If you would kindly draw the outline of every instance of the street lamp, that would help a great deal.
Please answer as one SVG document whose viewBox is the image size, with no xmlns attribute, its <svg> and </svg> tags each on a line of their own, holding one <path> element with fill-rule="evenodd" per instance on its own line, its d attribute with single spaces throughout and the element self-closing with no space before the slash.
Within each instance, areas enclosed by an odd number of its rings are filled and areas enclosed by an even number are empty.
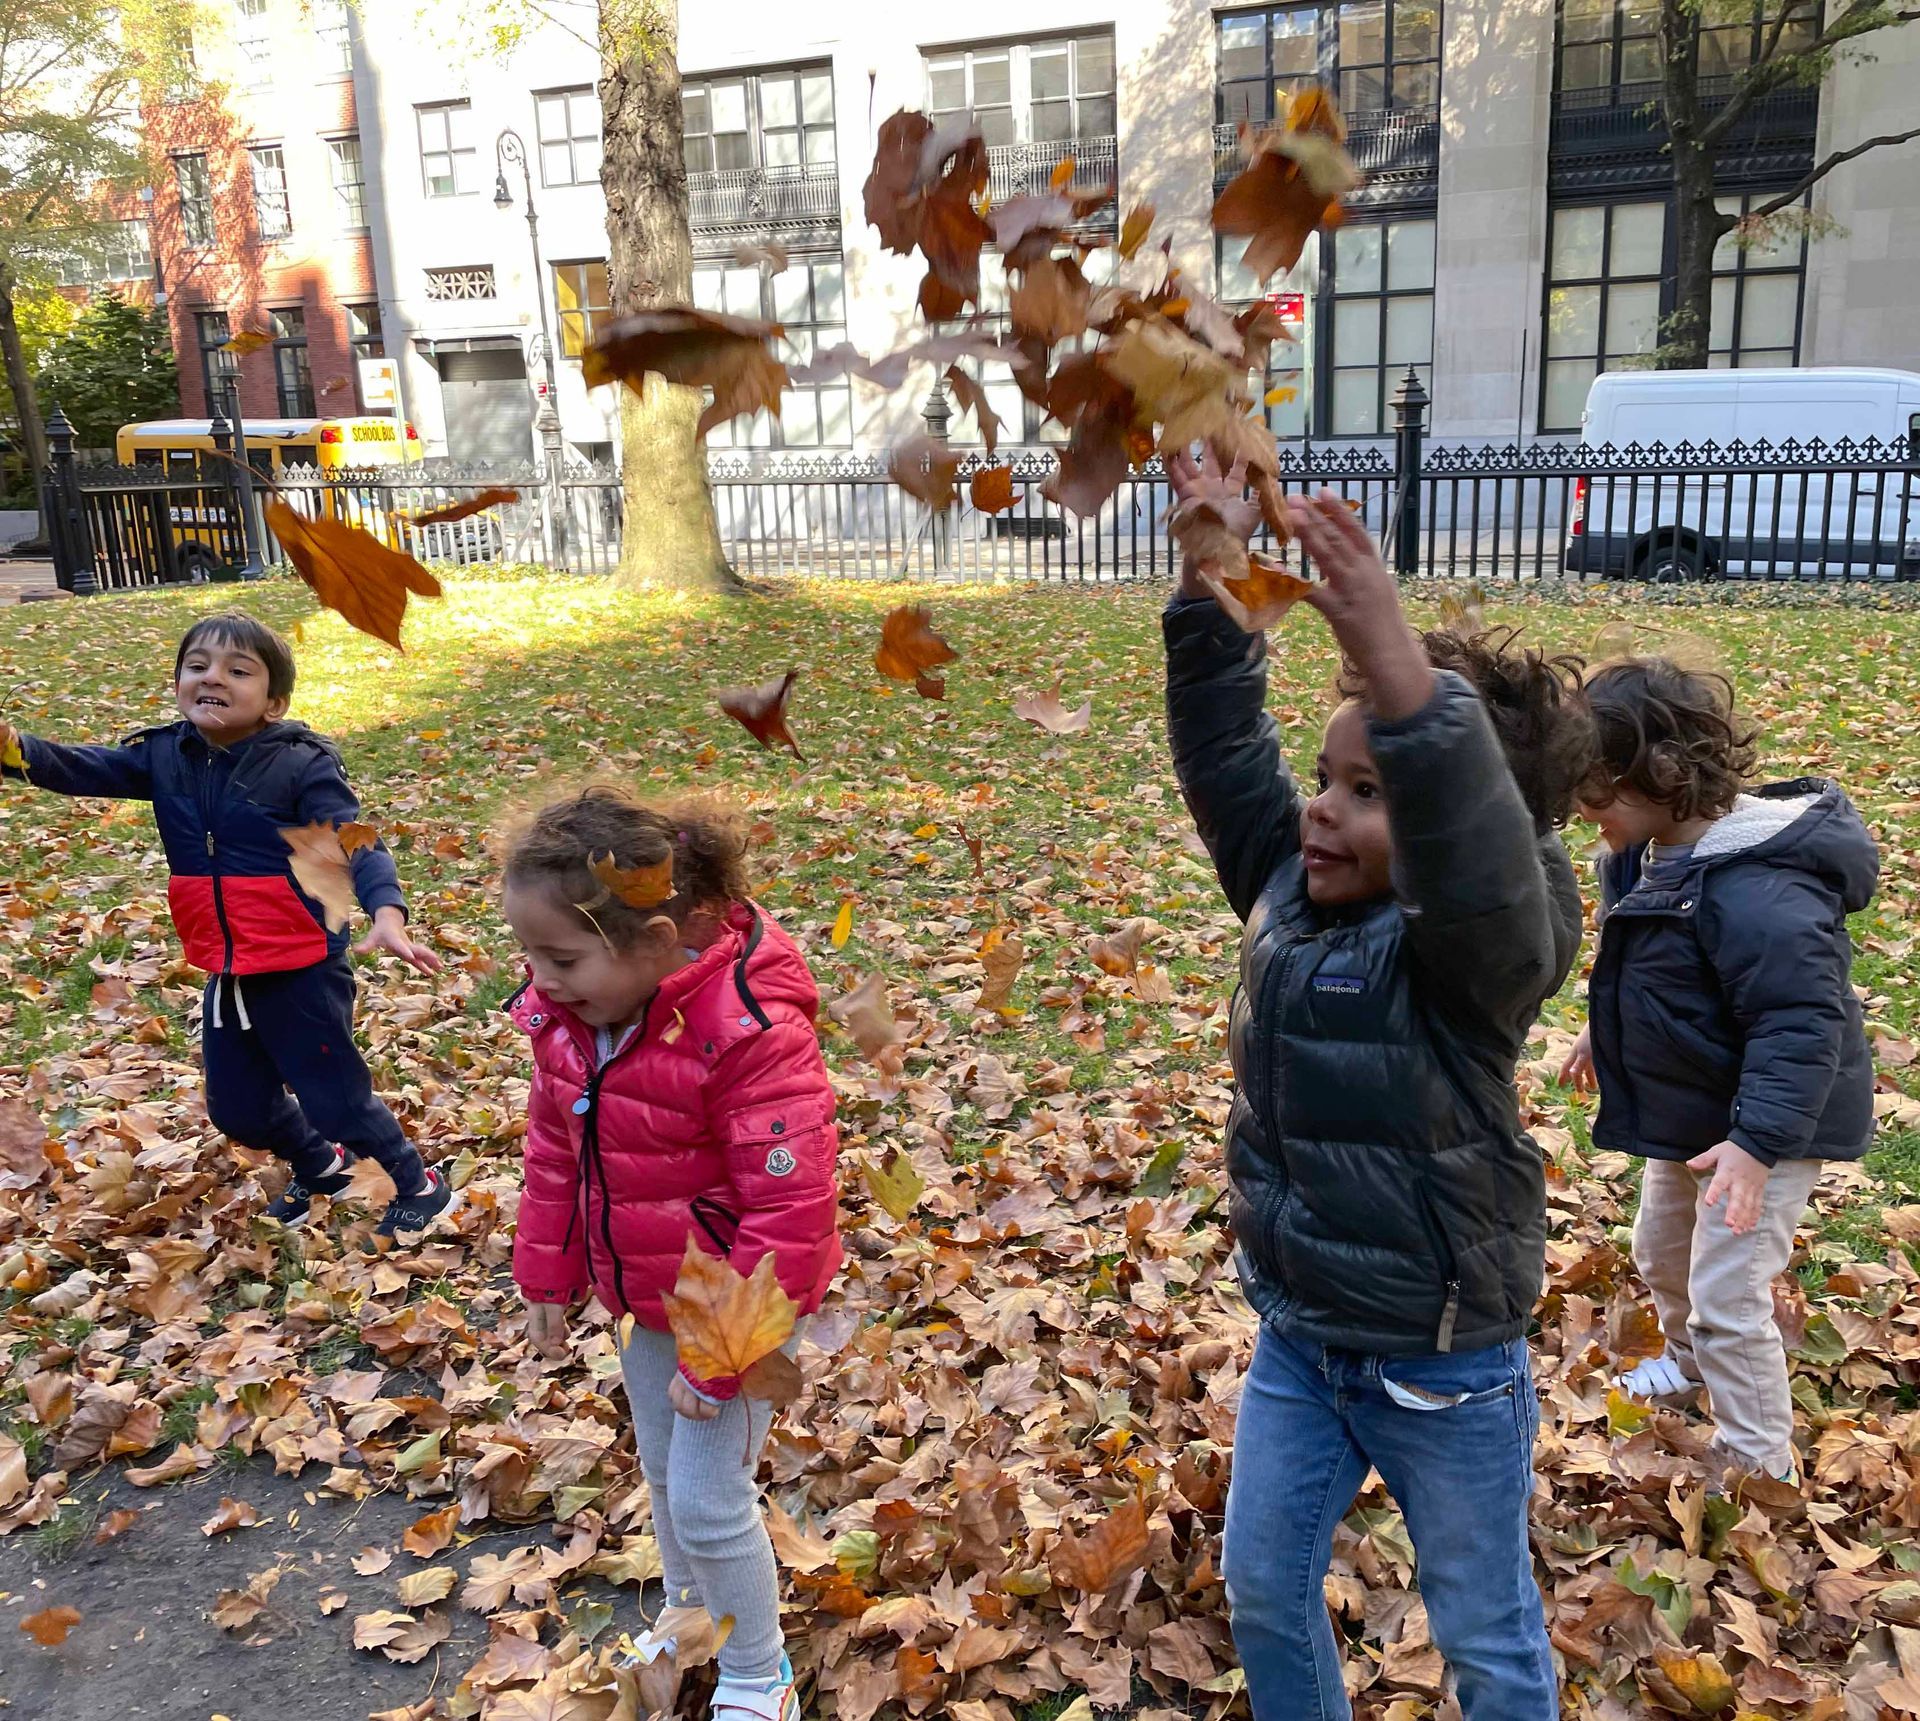
<svg viewBox="0 0 1920 1721">
<path fill-rule="evenodd" d="M 539 314 L 545 390 L 535 416 L 535 428 L 541 439 L 547 462 L 548 517 L 555 553 L 565 559 L 565 531 L 560 489 L 563 467 L 560 423 L 557 410 L 557 381 L 554 350 L 547 309 L 543 267 L 538 236 L 538 220 L 529 164 L 522 138 L 513 128 L 504 128 L 496 139 L 496 179 L 493 202 L 502 213 L 514 207 L 507 174 L 508 165 L 517 165 L 522 175 L 533 267 L 533 285 Z"/>
</svg>

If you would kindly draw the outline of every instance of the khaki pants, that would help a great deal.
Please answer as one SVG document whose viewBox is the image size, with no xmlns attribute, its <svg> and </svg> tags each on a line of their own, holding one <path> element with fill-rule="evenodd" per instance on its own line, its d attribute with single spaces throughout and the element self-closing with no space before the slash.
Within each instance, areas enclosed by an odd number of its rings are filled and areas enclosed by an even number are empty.
<svg viewBox="0 0 1920 1721">
<path fill-rule="evenodd" d="M 1784 1344 L 1773 1317 L 1772 1282 L 1790 1261 L 1795 1229 L 1824 1166 L 1819 1160 L 1783 1160 L 1769 1174 L 1760 1221 L 1752 1232 L 1737 1236 L 1726 1225 L 1725 1203 L 1709 1209 L 1702 1200 L 1710 1178 L 1692 1172 L 1684 1162 L 1649 1159 L 1632 1239 L 1635 1264 L 1651 1290 L 1670 1356 L 1687 1376 L 1705 1385 L 1721 1443 L 1732 1457 L 1777 1476 L 1794 1464 L 1792 1409 Z"/>
</svg>

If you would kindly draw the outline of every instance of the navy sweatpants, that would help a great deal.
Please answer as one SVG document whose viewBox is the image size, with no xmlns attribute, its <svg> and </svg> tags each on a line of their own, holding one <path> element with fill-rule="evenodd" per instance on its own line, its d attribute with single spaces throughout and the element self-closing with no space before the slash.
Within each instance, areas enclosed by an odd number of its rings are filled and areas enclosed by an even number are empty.
<svg viewBox="0 0 1920 1721">
<path fill-rule="evenodd" d="M 344 954 L 306 968 L 276 973 L 211 978 L 203 1002 L 203 1046 L 207 1110 L 216 1128 L 246 1147 L 275 1153 L 304 1181 L 325 1173 L 333 1162 L 334 1143 L 380 1163 L 402 1195 L 416 1192 L 424 1178 L 422 1161 L 385 1104 L 374 1094 L 371 1075 L 354 1039 L 355 978 Z"/>
</svg>

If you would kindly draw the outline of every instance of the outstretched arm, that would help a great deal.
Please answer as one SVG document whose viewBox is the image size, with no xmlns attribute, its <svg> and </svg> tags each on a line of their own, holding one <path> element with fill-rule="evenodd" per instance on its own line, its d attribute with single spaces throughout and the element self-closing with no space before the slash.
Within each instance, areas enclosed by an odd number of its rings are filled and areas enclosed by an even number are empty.
<svg viewBox="0 0 1920 1721">
<path fill-rule="evenodd" d="M 59 794 L 127 799 L 151 799 L 152 788 L 151 767 L 144 739 L 119 746 L 67 745 L 20 733 L 0 722 L 0 771 L 6 776 Z"/>
</svg>

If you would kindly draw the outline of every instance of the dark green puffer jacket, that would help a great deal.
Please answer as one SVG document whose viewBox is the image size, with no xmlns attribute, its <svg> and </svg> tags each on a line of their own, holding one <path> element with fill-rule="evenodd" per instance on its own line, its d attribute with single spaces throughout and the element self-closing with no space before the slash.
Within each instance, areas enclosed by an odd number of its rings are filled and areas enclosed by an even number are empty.
<svg viewBox="0 0 1920 1721">
<path fill-rule="evenodd" d="M 1266 712 L 1266 640 L 1244 635 L 1212 601 L 1176 600 L 1164 616 L 1172 756 L 1186 800 L 1245 933 L 1230 1039 L 1238 1090 L 1228 1125 L 1227 1160 L 1241 1276 L 1251 1303 L 1270 1326 L 1295 1340 L 1388 1355 L 1472 1350 L 1523 1335 L 1542 1284 L 1546 1224 L 1542 1155 L 1519 1123 L 1513 1070 L 1542 1002 L 1562 984 L 1578 948 L 1583 918 L 1573 870 L 1558 836 L 1536 829 L 1475 691 L 1459 676 L 1440 672 L 1431 703 L 1403 721 L 1370 723 L 1370 744 L 1388 804 L 1395 850 L 1394 897 L 1335 911 L 1311 903 L 1301 853 L 1301 797 L 1281 755 L 1276 721 Z"/>
</svg>

